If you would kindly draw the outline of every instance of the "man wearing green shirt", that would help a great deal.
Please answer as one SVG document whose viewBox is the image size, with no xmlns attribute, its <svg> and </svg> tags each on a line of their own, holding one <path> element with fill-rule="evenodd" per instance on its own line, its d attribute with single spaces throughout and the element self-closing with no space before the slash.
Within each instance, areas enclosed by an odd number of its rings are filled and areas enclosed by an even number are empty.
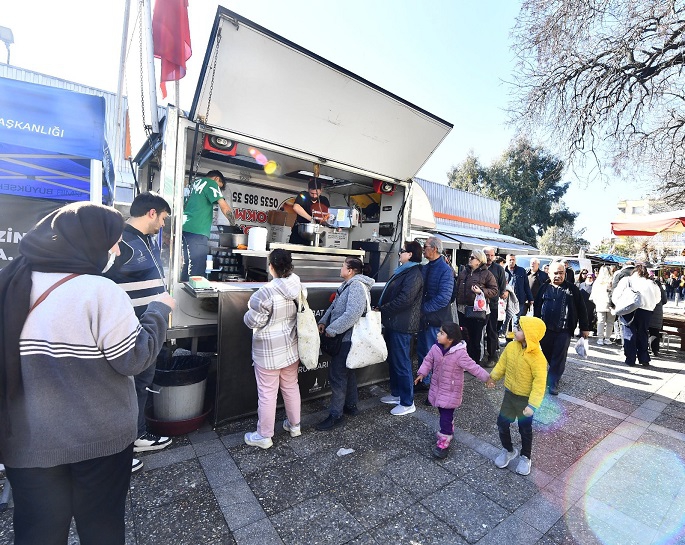
<svg viewBox="0 0 685 545">
<path fill-rule="evenodd" d="M 221 211 L 232 225 L 236 224 L 233 212 L 224 198 L 222 191 L 225 186 L 225 178 L 219 170 L 212 170 L 202 177 L 195 180 L 189 186 L 189 194 L 184 207 L 183 231 L 182 236 L 184 262 L 181 281 L 187 281 L 190 276 L 204 276 L 206 267 L 206 257 L 209 251 L 209 239 L 213 216 L 214 203 L 218 204 Z"/>
</svg>

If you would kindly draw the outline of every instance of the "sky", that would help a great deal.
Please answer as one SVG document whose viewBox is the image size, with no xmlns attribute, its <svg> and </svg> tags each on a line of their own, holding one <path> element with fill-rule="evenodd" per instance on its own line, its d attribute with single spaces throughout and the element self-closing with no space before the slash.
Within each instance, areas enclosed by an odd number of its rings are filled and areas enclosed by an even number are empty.
<svg viewBox="0 0 685 545">
<path fill-rule="evenodd" d="M 447 184 L 447 172 L 473 152 L 487 166 L 504 152 L 516 131 L 506 123 L 511 90 L 507 83 L 515 79 L 515 61 L 509 38 L 520 4 L 513 0 L 474 2 L 470 0 L 234 0 L 189 0 L 189 16 L 193 54 L 187 65 L 187 73 L 180 85 L 180 107 L 189 110 L 218 4 L 219 4 L 306 48 L 455 125 L 451 132 L 416 176 L 435 182 Z M 113 92 L 117 91 L 125 0 L 25 0 L 21 2 L 6 0 L 0 14 L 0 26 L 11 28 L 15 39 L 10 51 L 12 65 Z M 564 199 L 570 211 L 579 213 L 575 228 L 586 228 L 585 237 L 594 245 L 610 235 L 610 222 L 617 214 L 617 201 L 643 197 L 649 188 L 637 182 L 608 181 L 581 182 L 569 171 L 564 179 L 572 184 Z M 140 101 L 139 63 L 137 53 L 128 58 L 124 91 L 131 101 Z M 139 2 L 131 0 L 131 22 L 127 42 L 139 40 L 133 32 Z M 5 63 L 7 55 L 0 44 L 0 59 Z M 533 141 L 547 147 L 546 141 Z"/>
</svg>

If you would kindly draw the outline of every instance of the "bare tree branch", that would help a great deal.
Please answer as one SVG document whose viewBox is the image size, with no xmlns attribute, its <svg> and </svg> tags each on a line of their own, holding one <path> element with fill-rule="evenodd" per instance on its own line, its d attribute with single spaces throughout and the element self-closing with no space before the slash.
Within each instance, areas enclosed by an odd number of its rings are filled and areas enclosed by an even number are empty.
<svg viewBox="0 0 685 545">
<path fill-rule="evenodd" d="M 512 83 L 515 93 L 511 113 L 512 120 L 524 133 L 533 134 L 542 128 L 566 149 L 566 160 L 570 161 L 579 156 L 608 157 L 611 166 L 619 171 L 633 164 L 649 167 L 660 182 L 661 191 L 672 198 L 685 198 L 685 43 L 685 0 L 524 0 L 512 34 L 518 60 L 516 81 Z"/>
</svg>

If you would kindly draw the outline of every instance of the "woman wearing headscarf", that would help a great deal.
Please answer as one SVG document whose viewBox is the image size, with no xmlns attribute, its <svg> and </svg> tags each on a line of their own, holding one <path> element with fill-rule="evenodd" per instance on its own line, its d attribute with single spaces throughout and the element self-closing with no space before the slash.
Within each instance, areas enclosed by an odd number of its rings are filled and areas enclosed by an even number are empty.
<svg viewBox="0 0 685 545">
<path fill-rule="evenodd" d="M 19 242 L 19 256 L 0 272 L 0 451 L 13 492 L 15 544 L 66 544 L 72 516 L 82 545 L 122 545 L 125 540 L 124 514 L 133 457 L 133 443 L 137 435 L 137 399 L 132 377 L 153 363 L 164 341 L 173 299 L 166 293 L 158 295 L 138 321 L 127 293 L 103 275 L 119 253 L 118 244 L 125 224 L 120 213 L 113 208 L 87 203 L 75 203 L 62 207 L 47 216 Z"/>
<path fill-rule="evenodd" d="M 385 336 L 388 348 L 389 375 L 391 395 L 382 397 L 381 402 L 395 405 L 390 413 L 396 415 L 407 414 L 415 409 L 413 397 L 413 375 L 410 348 L 412 336 L 420 330 L 421 308 L 423 293 L 423 278 L 420 266 L 422 259 L 422 247 L 417 241 L 405 242 L 399 254 L 399 265 L 386 284 L 379 300 L 378 306 L 382 314 L 382 322 L 385 328 Z"/>
<path fill-rule="evenodd" d="M 341 266 L 340 275 L 343 282 L 336 292 L 335 298 L 318 323 L 319 332 L 330 337 L 341 335 L 341 344 L 338 353 L 332 356 L 328 370 L 328 376 L 332 392 L 328 417 L 315 426 L 317 430 L 324 431 L 344 424 L 344 414 L 355 415 L 358 411 L 357 405 L 358 394 L 355 370 L 346 368 L 347 358 L 351 348 L 352 329 L 367 309 L 367 301 L 370 296 L 370 290 L 374 283 L 374 279 L 362 274 L 363 264 L 359 258 L 347 257 Z"/>
<path fill-rule="evenodd" d="M 623 292 L 630 289 L 640 294 L 640 306 L 634 312 L 620 317 L 622 327 L 625 362 L 628 366 L 634 366 L 637 360 L 642 366 L 648 366 L 650 361 L 648 346 L 648 340 L 649 334 L 648 330 L 653 310 L 661 299 L 661 292 L 659 288 L 649 277 L 647 269 L 644 265 L 638 264 L 632 274 L 621 279 L 612 293 L 612 299 L 614 303 L 621 300 Z"/>
<path fill-rule="evenodd" d="M 466 306 L 473 307 L 475 299 L 478 294 L 483 294 L 486 301 L 498 296 L 499 293 L 496 280 L 487 267 L 487 261 L 483 250 L 472 250 L 468 264 L 459 274 L 457 278 L 457 304 L 459 324 L 468 331 L 467 350 L 470 357 L 476 362 L 481 362 L 481 346 L 482 332 L 486 322 L 487 316 L 482 319 L 475 317 L 467 317 Z M 495 308 L 489 311 L 497 311 Z"/>
</svg>

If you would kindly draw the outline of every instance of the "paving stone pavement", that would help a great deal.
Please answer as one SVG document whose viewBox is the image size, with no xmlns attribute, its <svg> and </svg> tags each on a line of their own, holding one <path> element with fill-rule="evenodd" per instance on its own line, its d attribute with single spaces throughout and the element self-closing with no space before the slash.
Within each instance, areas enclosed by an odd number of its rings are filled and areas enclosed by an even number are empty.
<svg viewBox="0 0 685 545">
<path fill-rule="evenodd" d="M 455 413 L 456 434 L 448 458 L 439 461 L 430 454 L 438 424 L 437 410 L 422 403 L 427 394 L 416 394 L 417 412 L 396 418 L 378 399 L 388 393 L 386 384 L 361 388 L 360 415 L 348 417 L 345 426 L 326 432 L 315 432 L 314 425 L 326 416 L 326 399 L 303 404 L 303 434 L 295 439 L 279 428 L 272 448 L 265 450 L 243 445 L 243 433 L 256 429 L 256 417 L 242 419 L 215 430 L 208 428 L 175 439 L 170 448 L 143 456 L 144 470 L 132 477 L 127 513 L 127 544 L 230 545 L 342 545 L 583 544 L 685 544 L 685 353 L 672 341 L 648 367 L 625 367 L 619 346 L 598 346 L 592 339 L 589 358 L 582 360 L 570 353 L 558 398 L 547 395 L 534 420 L 533 471 L 526 477 L 515 474 L 516 459 L 503 471 L 492 464 L 500 449 L 496 421 L 503 392 L 501 383 L 492 391 L 468 375 L 463 404 Z M 0 514 L 0 544 L 12 543 L 11 508 Z M 350 455 L 337 456 L 339 448 L 354 449 Z M 68 543 L 79 544 L 74 527 Z M 517 428 L 512 426 L 515 444 L 519 440 Z M 285 415 L 279 410 L 278 427 Z"/>
</svg>

